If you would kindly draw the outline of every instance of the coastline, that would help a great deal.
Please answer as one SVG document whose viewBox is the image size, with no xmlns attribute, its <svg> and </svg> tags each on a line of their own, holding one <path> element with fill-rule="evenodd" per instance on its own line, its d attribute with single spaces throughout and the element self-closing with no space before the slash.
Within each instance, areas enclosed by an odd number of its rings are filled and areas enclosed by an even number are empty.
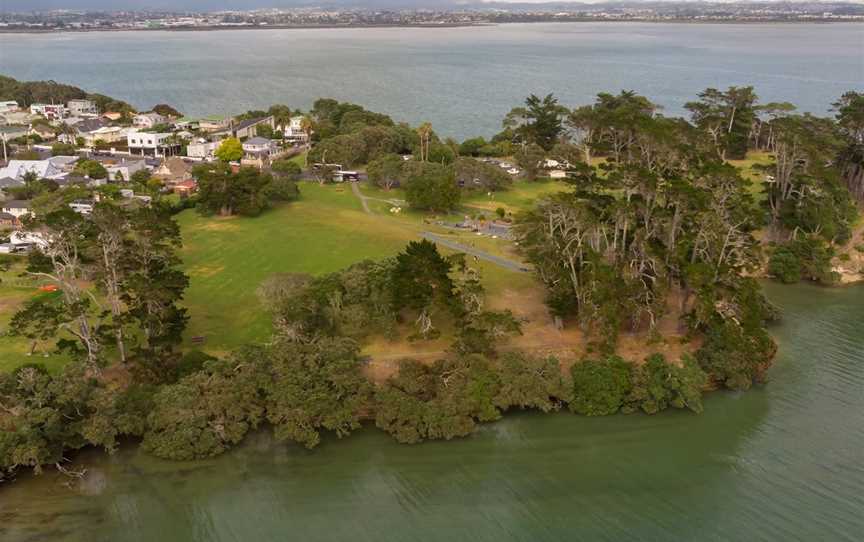
<svg viewBox="0 0 864 542">
<path fill-rule="evenodd" d="M 384 29 L 388 28 L 433 29 L 443 29 L 502 26 L 506 25 L 561 24 L 576 24 L 593 23 L 606 24 L 623 23 L 705 25 L 757 25 L 764 24 L 803 25 L 864 24 L 863 20 L 799 20 L 777 19 L 751 20 L 691 20 L 685 19 L 677 20 L 611 19 L 587 19 L 536 21 L 481 22 L 458 22 L 434 24 L 425 23 L 361 24 L 287 25 L 224 26 L 202 26 L 198 27 L 188 26 L 145 28 L 71 28 L 53 29 L 15 28 L 0 28 L 0 35 L 5 34 L 69 34 L 123 32 L 198 32 L 244 30 L 315 30 L 338 29 Z"/>
</svg>

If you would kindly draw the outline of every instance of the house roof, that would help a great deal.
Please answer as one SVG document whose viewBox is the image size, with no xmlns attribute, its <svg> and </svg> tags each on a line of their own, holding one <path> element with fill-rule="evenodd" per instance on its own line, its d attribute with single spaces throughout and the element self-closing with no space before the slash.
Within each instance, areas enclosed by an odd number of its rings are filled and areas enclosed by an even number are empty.
<svg viewBox="0 0 864 542">
<path fill-rule="evenodd" d="M 11 160 L 5 168 L 0 169 L 0 178 L 9 177 L 19 179 L 29 172 L 32 172 L 41 178 L 53 178 L 64 174 L 49 158 L 45 160 Z"/>
<path fill-rule="evenodd" d="M 263 137 L 256 137 L 251 138 L 244 142 L 244 145 L 256 145 L 254 146 L 269 145 L 272 141 Z"/>
<path fill-rule="evenodd" d="M 263 117 L 252 119 L 243 120 L 234 126 L 234 130 L 239 130 L 247 128 L 258 124 L 262 122 L 266 121 L 272 117 Z"/>
<path fill-rule="evenodd" d="M 7 209 L 30 209 L 30 201 L 26 200 L 11 200 L 2 204 L 2 208 Z"/>
<path fill-rule="evenodd" d="M 5 221 L 14 221 L 18 219 L 15 216 L 8 213 L 2 212 L 0 212 L 0 220 Z"/>
<path fill-rule="evenodd" d="M 9 177 L 2 177 L 0 180 L 0 189 L 4 188 L 19 187 L 25 184 L 23 181 Z"/>
<path fill-rule="evenodd" d="M 105 127 L 108 124 L 100 118 L 84 119 L 73 126 L 79 133 L 92 132 Z"/>
</svg>

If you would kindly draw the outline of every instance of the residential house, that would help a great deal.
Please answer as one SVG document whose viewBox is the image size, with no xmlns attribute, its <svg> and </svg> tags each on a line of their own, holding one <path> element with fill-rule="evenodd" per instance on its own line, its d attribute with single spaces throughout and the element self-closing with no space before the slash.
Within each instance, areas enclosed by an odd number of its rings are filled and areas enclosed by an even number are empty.
<svg viewBox="0 0 864 542">
<path fill-rule="evenodd" d="M 75 116 L 86 117 L 99 116 L 99 109 L 93 101 L 85 99 L 79 99 L 75 100 L 71 100 L 66 104 L 70 115 Z"/>
<path fill-rule="evenodd" d="M 123 114 L 119 112 L 106 112 L 102 114 L 102 117 L 111 121 L 117 121 L 123 118 Z"/>
<path fill-rule="evenodd" d="M 149 112 L 137 114 L 133 117 L 132 122 L 133 126 L 143 129 L 151 129 L 156 126 L 168 123 L 170 120 L 166 117 L 155 112 Z"/>
<path fill-rule="evenodd" d="M 567 177 L 567 172 L 563 170 L 559 169 L 553 169 L 548 172 L 549 177 L 553 179 L 563 179 Z"/>
<path fill-rule="evenodd" d="M 75 212 L 84 215 L 89 215 L 93 212 L 95 204 L 94 200 L 76 200 L 70 203 L 69 202 L 69 207 Z"/>
<path fill-rule="evenodd" d="M 181 146 L 172 133 L 157 133 L 136 132 L 127 134 L 127 143 L 130 154 L 144 156 L 164 157 L 176 155 L 180 152 Z"/>
<path fill-rule="evenodd" d="M 188 163 L 180 157 L 176 156 L 163 160 L 159 167 L 154 170 L 154 177 L 163 181 L 166 185 L 171 186 L 187 180 L 191 178 L 192 165 Z"/>
<path fill-rule="evenodd" d="M 30 107 L 30 114 L 40 115 L 49 120 L 61 120 L 67 116 L 67 108 L 62 104 L 32 104 Z"/>
<path fill-rule="evenodd" d="M 230 128 L 230 132 L 233 137 L 243 140 L 243 139 L 252 138 L 257 136 L 257 131 L 259 126 L 268 126 L 272 129 L 275 129 L 275 120 L 273 116 L 269 116 L 261 118 L 244 120 L 237 123 L 232 124 Z"/>
<path fill-rule="evenodd" d="M 100 143 L 110 144 L 113 143 L 123 143 L 127 142 L 127 136 L 131 133 L 137 133 L 137 129 L 125 127 L 113 126 L 105 126 L 92 131 L 81 134 L 84 140 L 85 146 L 93 147 Z"/>
<path fill-rule="evenodd" d="M 309 135 L 303 128 L 305 116 L 295 116 L 290 119 L 288 126 L 284 130 L 284 138 L 290 145 L 303 145 L 308 143 L 309 139 Z"/>
<path fill-rule="evenodd" d="M 24 200 L 11 200 L 0 204 L 0 212 L 14 216 L 19 221 L 25 216 L 30 214 L 30 201 Z"/>
<path fill-rule="evenodd" d="M 56 135 L 54 129 L 51 127 L 43 125 L 30 126 L 29 135 L 35 135 L 39 136 L 43 140 L 50 140 L 54 139 Z"/>
<path fill-rule="evenodd" d="M 26 125 L 30 123 L 34 120 L 41 117 L 30 113 L 29 110 L 24 110 L 22 111 L 0 112 L 0 124 L 15 125 Z"/>
<path fill-rule="evenodd" d="M 6 126 L 0 126 L 0 140 L 10 141 L 19 137 L 25 136 L 29 134 L 29 126 L 4 125 Z"/>
<path fill-rule="evenodd" d="M 219 146 L 221 142 L 210 142 L 203 139 L 198 139 L 198 140 L 187 145 L 187 151 L 186 153 L 187 157 L 198 160 L 209 160 L 213 158 L 216 150 Z"/>
<path fill-rule="evenodd" d="M 273 140 L 261 137 L 254 137 L 243 142 L 242 145 L 244 155 L 241 160 L 241 165 L 256 166 L 254 167 L 262 168 L 268 165 L 273 157 L 278 153 L 278 148 Z"/>
<path fill-rule="evenodd" d="M 16 112 L 19 110 L 19 104 L 15 101 L 0 101 L 0 114 Z"/>
<path fill-rule="evenodd" d="M 15 227 L 19 225 L 18 219 L 15 215 L 9 214 L 11 213 L 0 212 L 0 227 Z"/>
<path fill-rule="evenodd" d="M 80 119 L 73 123 L 74 117 L 65 121 L 66 126 L 62 133 L 58 138 L 61 142 L 74 144 L 77 138 L 81 137 L 86 139 L 85 135 L 108 125 L 104 119 L 98 118 L 94 118 Z"/>
<path fill-rule="evenodd" d="M 186 197 L 196 192 L 198 188 L 196 180 L 188 179 L 183 181 L 176 183 L 173 187 L 174 192 L 182 197 Z"/>
<path fill-rule="evenodd" d="M 205 117 L 198 120 L 198 125 L 200 130 L 208 132 L 215 132 L 227 130 L 231 124 L 231 119 L 226 117 L 214 116 L 208 116 L 210 117 Z"/>
<path fill-rule="evenodd" d="M 118 160 L 113 158 L 101 159 L 99 160 L 108 172 L 108 178 L 113 181 L 129 181 L 134 174 L 140 171 L 147 169 L 145 161 L 140 159 L 130 159 L 122 158 Z"/>
<path fill-rule="evenodd" d="M 32 232 L 19 230 L 14 232 L 10 236 L 10 243 L 20 249 L 26 249 L 30 247 L 37 246 L 43 248 L 47 247 L 50 239 L 44 234 L 37 232 Z"/>
<path fill-rule="evenodd" d="M 10 160 L 7 166 L 0 169 L 0 178 L 22 179 L 26 174 L 31 172 L 36 174 L 40 178 L 55 179 L 64 177 L 68 172 L 72 163 L 78 159 L 78 157 L 62 157 L 61 156 L 48 158 L 43 160 Z"/>
</svg>

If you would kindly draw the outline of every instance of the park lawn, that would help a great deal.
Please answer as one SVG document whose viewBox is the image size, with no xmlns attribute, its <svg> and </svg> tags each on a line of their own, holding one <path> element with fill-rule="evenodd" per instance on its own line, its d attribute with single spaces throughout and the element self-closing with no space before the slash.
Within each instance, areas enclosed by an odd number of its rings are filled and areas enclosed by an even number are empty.
<svg viewBox="0 0 864 542">
<path fill-rule="evenodd" d="M 186 344 L 190 346 L 192 337 L 204 337 L 203 349 L 214 352 L 225 352 L 245 343 L 266 341 L 271 331 L 270 317 L 262 308 L 256 295 L 258 285 L 271 274 L 281 272 L 307 273 L 317 275 L 338 270 L 365 259 L 378 259 L 394 255 L 417 236 L 414 232 L 377 216 L 365 214 L 360 203 L 347 185 L 321 186 L 315 183 L 302 183 L 300 200 L 271 209 L 256 218 L 238 217 L 228 218 L 202 217 L 193 210 L 187 210 L 177 216 L 185 243 L 181 255 L 191 282 L 184 301 L 191 317 L 186 334 Z"/>
<path fill-rule="evenodd" d="M 25 301 L 38 295 L 35 284 L 19 278 L 24 266 L 15 265 L 9 271 L 0 273 L 0 372 L 7 372 L 27 363 L 41 363 L 51 372 L 57 372 L 69 359 L 65 356 L 52 353 L 46 356 L 40 353 L 53 348 L 54 341 L 41 342 L 39 346 L 39 353 L 34 356 L 27 356 L 31 343 L 27 338 L 11 337 L 5 334 L 10 321 L 15 313 Z"/>
<path fill-rule="evenodd" d="M 538 181 L 516 181 L 506 190 L 489 194 L 481 191 L 470 193 L 463 198 L 463 205 L 475 209 L 481 209 L 485 211 L 493 212 L 500 207 L 509 212 L 516 213 L 529 210 L 537 200 L 547 195 L 568 190 L 569 185 L 559 180 L 540 180 Z"/>
</svg>

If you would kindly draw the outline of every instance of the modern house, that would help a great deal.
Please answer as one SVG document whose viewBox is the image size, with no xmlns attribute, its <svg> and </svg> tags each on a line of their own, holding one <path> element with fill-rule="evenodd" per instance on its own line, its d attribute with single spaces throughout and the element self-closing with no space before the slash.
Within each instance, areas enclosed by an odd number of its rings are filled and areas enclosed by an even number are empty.
<svg viewBox="0 0 864 542">
<path fill-rule="evenodd" d="M 284 137 L 285 141 L 292 145 L 303 145 L 308 143 L 309 139 L 309 135 L 303 128 L 305 116 L 295 116 L 290 119 L 288 126 L 284 127 Z"/>
<path fill-rule="evenodd" d="M 33 173 L 40 178 L 55 179 L 64 177 L 67 173 L 68 166 L 76 161 L 79 157 L 63 157 L 59 156 L 41 160 L 10 160 L 7 166 L 0 169 L 0 178 L 9 178 L 21 180 L 28 173 Z"/>
<path fill-rule="evenodd" d="M 32 104 L 30 107 L 31 114 L 41 115 L 42 116 L 49 120 L 59 120 L 65 118 L 68 112 L 66 108 L 63 104 Z"/>
<path fill-rule="evenodd" d="M 256 166 L 254 167 L 262 168 L 269 164 L 271 160 L 280 150 L 272 140 L 261 137 L 254 137 L 243 142 L 242 145 L 244 155 L 241 160 L 241 165 Z"/>
<path fill-rule="evenodd" d="M 84 99 L 78 99 L 76 100 L 70 100 L 67 104 L 67 108 L 70 115 L 81 117 L 91 117 L 99 115 L 99 109 L 93 101 Z"/>
<path fill-rule="evenodd" d="M 158 133 L 136 132 L 127 134 L 127 143 L 130 154 L 134 155 L 160 157 L 174 156 L 180 152 L 181 148 L 181 144 L 175 140 L 173 133 Z"/>
<path fill-rule="evenodd" d="M 221 142 L 210 142 L 203 139 L 200 139 L 195 142 L 188 144 L 186 153 L 187 157 L 199 160 L 208 160 L 213 158 L 215 151 L 219 146 Z"/>
<path fill-rule="evenodd" d="M 133 126 L 144 129 L 151 129 L 156 126 L 170 122 L 168 118 L 155 112 L 148 112 L 137 114 L 133 117 L 132 122 Z"/>
</svg>

